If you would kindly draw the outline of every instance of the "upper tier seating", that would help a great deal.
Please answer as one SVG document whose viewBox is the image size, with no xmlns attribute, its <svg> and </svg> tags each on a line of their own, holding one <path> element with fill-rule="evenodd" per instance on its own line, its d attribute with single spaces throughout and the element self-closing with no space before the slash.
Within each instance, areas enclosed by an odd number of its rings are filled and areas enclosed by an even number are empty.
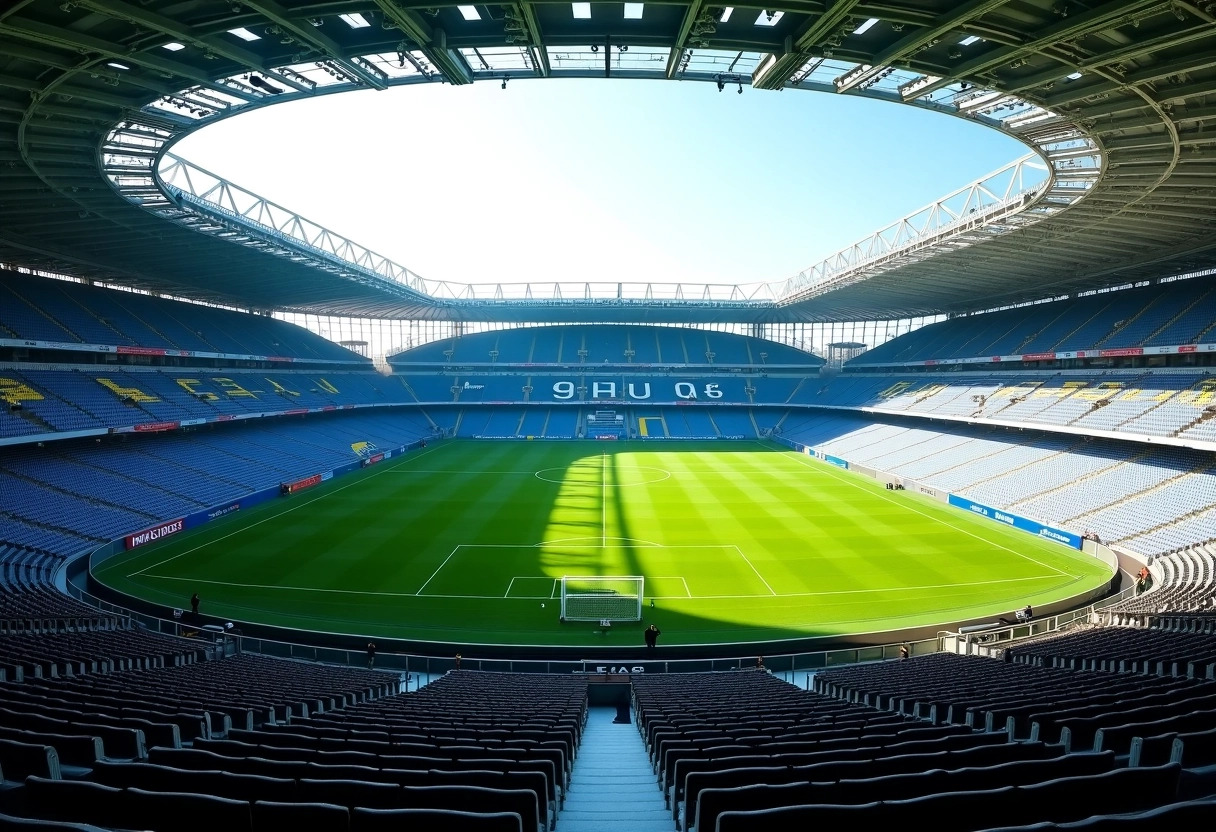
<svg viewBox="0 0 1216 832">
<path fill-rule="evenodd" d="M 1216 431 L 1216 376 L 1202 370 L 1096 372 L 1076 371 L 1036 373 L 1030 370 L 1013 373 L 938 373 L 888 375 L 846 374 L 825 383 L 802 385 L 790 400 L 791 404 L 845 407 L 869 407 L 888 412 L 994 421 L 1026 425 L 1069 426 L 1086 430 L 1201 439 Z"/>
<path fill-rule="evenodd" d="M 368 363 L 366 359 L 303 328 L 274 319 L 204 306 L 164 300 L 152 296 L 106 289 L 0 270 L 0 338 L 26 339 L 64 344 L 108 345 L 163 350 L 175 350 L 352 363 Z"/>
<path fill-rule="evenodd" d="M 413 401 L 401 381 L 371 372 L 315 371 L 253 371 L 226 369 L 117 370 L 99 367 L 64 370 L 0 370 L 0 401 L 8 406 L 0 410 L 0 436 L 36 435 L 58 431 L 99 430 L 195 419 L 220 421 L 248 415 L 356 405 L 398 404 Z"/>
<path fill-rule="evenodd" d="M 957 318 L 923 327 L 865 352 L 850 362 L 856 366 L 872 366 L 1012 355 L 1034 355 L 1081 350 L 1185 345 L 1216 342 L 1216 281 L 1204 278 L 1134 289 Z"/>
<path fill-rule="evenodd" d="M 426 344 L 394 354 L 387 359 L 393 367 L 423 364 L 592 364 L 771 366 L 817 367 L 825 363 L 821 358 L 786 345 L 751 337 L 697 329 L 651 326 L 599 325 L 567 325 L 538 327 L 467 335 Z"/>
</svg>

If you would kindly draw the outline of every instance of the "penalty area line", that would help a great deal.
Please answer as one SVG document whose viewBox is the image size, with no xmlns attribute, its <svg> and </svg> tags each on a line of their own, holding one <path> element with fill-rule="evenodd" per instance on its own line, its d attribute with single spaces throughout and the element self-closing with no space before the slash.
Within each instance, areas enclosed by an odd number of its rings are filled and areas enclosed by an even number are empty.
<svg viewBox="0 0 1216 832">
<path fill-rule="evenodd" d="M 456 553 L 461 547 L 457 545 L 451 552 L 431 575 L 414 594 L 416 596 L 420 596 L 422 592 L 426 587 L 438 574 Z"/>
<path fill-rule="evenodd" d="M 765 579 L 756 567 L 737 545 L 733 546 L 737 553 L 753 571 L 761 582 L 768 590 L 771 595 L 776 596 L 778 595 Z"/>
</svg>

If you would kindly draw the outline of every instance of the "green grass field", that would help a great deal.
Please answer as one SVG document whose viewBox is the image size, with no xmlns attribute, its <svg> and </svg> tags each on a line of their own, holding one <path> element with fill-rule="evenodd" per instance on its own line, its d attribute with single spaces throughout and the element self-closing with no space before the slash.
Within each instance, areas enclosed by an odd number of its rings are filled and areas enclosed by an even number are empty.
<svg viewBox="0 0 1216 832">
<path fill-rule="evenodd" d="M 483 644 L 638 646 L 643 623 L 618 625 L 606 636 L 590 623 L 560 622 L 557 582 L 561 575 L 640 575 L 646 578 L 644 622 L 660 625 L 663 645 L 744 642 L 871 632 L 988 616 L 1068 597 L 1097 586 L 1110 576 L 1098 560 L 912 493 L 887 491 L 881 484 L 785 449 L 756 442 L 656 443 L 453 441 L 436 445 L 120 555 L 101 564 L 95 575 L 113 588 L 171 607 L 186 607 L 192 591 L 203 596 L 202 612 L 237 620 L 387 638 Z"/>
</svg>

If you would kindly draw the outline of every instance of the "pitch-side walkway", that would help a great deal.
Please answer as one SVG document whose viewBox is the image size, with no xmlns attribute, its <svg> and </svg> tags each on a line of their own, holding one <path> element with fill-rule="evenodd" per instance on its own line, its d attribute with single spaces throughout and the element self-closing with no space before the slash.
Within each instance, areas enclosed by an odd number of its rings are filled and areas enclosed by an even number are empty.
<svg viewBox="0 0 1216 832">
<path fill-rule="evenodd" d="M 559 814 L 556 831 L 564 832 L 674 832 L 675 826 L 670 810 L 666 809 L 642 739 L 635 724 L 613 724 L 617 709 L 610 707 L 591 707 L 573 770 L 564 810 Z"/>
</svg>

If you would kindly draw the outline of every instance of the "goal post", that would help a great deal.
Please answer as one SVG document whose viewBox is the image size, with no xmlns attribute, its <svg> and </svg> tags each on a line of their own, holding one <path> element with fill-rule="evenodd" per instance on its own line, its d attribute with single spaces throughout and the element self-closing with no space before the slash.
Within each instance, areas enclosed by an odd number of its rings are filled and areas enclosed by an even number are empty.
<svg viewBox="0 0 1216 832">
<path fill-rule="evenodd" d="M 644 584 L 644 578 L 639 576 L 562 576 L 561 581 L 561 617 L 568 621 L 641 621 Z"/>
</svg>

